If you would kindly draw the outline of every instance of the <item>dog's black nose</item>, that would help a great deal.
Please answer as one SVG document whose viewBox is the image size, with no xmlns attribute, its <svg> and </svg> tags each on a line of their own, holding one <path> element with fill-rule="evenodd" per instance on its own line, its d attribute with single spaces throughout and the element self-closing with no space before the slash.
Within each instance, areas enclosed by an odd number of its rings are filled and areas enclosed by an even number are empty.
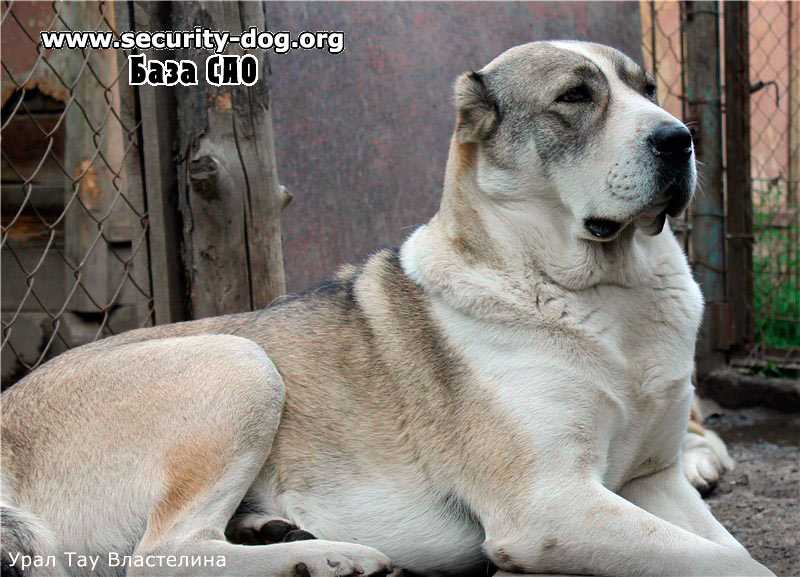
<svg viewBox="0 0 800 577">
<path fill-rule="evenodd" d="M 692 149 L 692 139 L 690 131 L 683 124 L 671 123 L 665 123 L 656 128 L 649 138 L 649 140 L 655 154 L 670 160 L 678 161 L 687 159 L 691 155 Z"/>
</svg>

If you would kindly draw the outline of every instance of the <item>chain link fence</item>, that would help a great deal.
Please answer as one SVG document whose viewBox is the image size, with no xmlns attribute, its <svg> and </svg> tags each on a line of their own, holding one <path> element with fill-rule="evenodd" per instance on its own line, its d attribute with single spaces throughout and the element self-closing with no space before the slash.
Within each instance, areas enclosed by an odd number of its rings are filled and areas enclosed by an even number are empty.
<svg viewBox="0 0 800 577">
<path fill-rule="evenodd" d="M 800 214 L 798 210 L 800 169 L 800 12 L 800 6 L 790 1 L 775 2 L 750 2 L 747 10 L 749 45 L 741 48 L 749 51 L 749 79 L 750 107 L 749 151 L 753 220 L 752 236 L 744 240 L 753 242 L 753 270 L 721 270 L 733 280 L 752 278 L 752 317 L 755 346 L 748 351 L 751 356 L 770 355 L 788 359 L 800 350 Z M 656 77 L 660 103 L 678 118 L 688 119 L 686 92 L 687 68 L 692 65 L 686 61 L 687 27 L 687 3 L 642 0 L 641 5 L 643 50 L 645 64 Z M 691 263 L 697 265 L 696 258 L 691 249 L 692 208 L 684 221 L 677 224 Z M 696 3 L 694 10 L 715 10 L 720 20 L 719 29 L 724 30 L 721 3 Z M 725 37 L 720 33 L 720 51 L 724 50 Z M 699 194 L 704 194 L 701 180 Z"/>
<path fill-rule="evenodd" d="M 148 264 L 148 221 L 143 190 L 136 94 L 127 83 L 127 57 L 117 50 L 44 50 L 39 39 L 40 30 L 108 30 L 117 34 L 128 27 L 128 2 L 18 2 L 3 2 L 0 23 L 2 42 L 2 119 L 0 136 L 2 159 L 2 374 L 4 387 L 61 351 L 110 334 L 152 323 L 152 292 Z"/>
<path fill-rule="evenodd" d="M 755 320 L 758 343 L 765 348 L 800 348 L 800 233 L 800 214 L 798 210 L 798 187 L 800 167 L 800 63 L 800 7 L 792 2 L 752 2 L 749 9 L 750 23 L 751 142 L 751 171 L 753 192 L 755 245 L 754 250 Z"/>
<path fill-rule="evenodd" d="M 663 2 L 643 1 L 641 5 L 642 37 L 642 46 L 645 67 L 655 76 L 658 97 L 660 105 L 677 118 L 685 119 L 687 115 L 685 107 L 685 92 L 683 68 L 683 5 L 679 2 Z M 691 228 L 688 213 L 680 219 L 671 219 L 672 226 L 688 255 Z"/>
</svg>

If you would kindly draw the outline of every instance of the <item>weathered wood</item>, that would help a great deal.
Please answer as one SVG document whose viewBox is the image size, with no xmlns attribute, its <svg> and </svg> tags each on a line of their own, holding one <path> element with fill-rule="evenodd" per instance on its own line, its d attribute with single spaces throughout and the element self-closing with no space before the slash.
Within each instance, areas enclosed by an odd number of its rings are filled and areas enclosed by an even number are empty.
<svg viewBox="0 0 800 577">
<path fill-rule="evenodd" d="M 246 209 L 249 250 L 252 304 L 252 308 L 263 308 L 286 291 L 282 241 L 281 212 L 291 198 L 279 184 L 274 148 L 274 136 L 272 123 L 269 79 L 270 71 L 268 53 L 264 51 L 254 51 L 261 73 L 261 81 L 250 87 L 239 87 L 233 99 L 235 124 L 242 165 L 247 170 Z M 265 4 L 258 2 L 240 2 L 240 23 L 259 22 L 266 30 Z"/>
<path fill-rule="evenodd" d="M 137 311 L 138 316 L 133 315 L 130 322 L 143 326 L 153 325 L 152 294 L 148 247 L 149 223 L 146 218 L 147 212 L 144 185 L 143 165 L 141 161 L 142 147 L 138 126 L 140 115 L 137 107 L 136 88 L 128 83 L 127 65 L 127 53 L 118 49 L 115 53 L 118 78 L 114 86 L 116 99 L 109 124 L 115 125 L 120 137 L 118 144 L 122 146 L 120 162 L 116 170 L 121 174 L 117 185 L 124 199 L 119 201 L 104 231 L 104 237 L 109 242 L 114 258 L 110 259 L 109 280 L 113 290 L 117 291 L 123 282 L 115 305 L 131 305 L 130 310 Z M 104 2 L 101 9 L 115 31 L 121 33 L 133 29 L 131 1 Z"/>
<path fill-rule="evenodd" d="M 176 322 L 187 318 L 186 293 L 182 262 L 180 257 L 181 235 L 179 222 L 177 176 L 175 169 L 176 113 L 175 93 L 167 88 L 142 85 L 138 89 L 141 123 L 143 169 L 148 212 L 149 232 L 148 238 L 153 301 L 156 324 Z M 151 2 L 135 2 L 134 7 L 134 25 L 137 30 L 151 31 L 168 29 L 171 3 Z M 165 51 L 145 51 L 148 57 L 165 58 Z"/>
<path fill-rule="evenodd" d="M 259 60 L 261 76 L 256 86 L 214 86 L 205 81 L 205 61 L 211 52 L 185 49 L 177 54 L 179 58 L 195 61 L 201 79 L 197 86 L 177 87 L 179 132 L 179 204 L 183 219 L 183 253 L 191 304 L 191 316 L 195 318 L 241 311 L 264 306 L 285 291 L 281 241 L 280 212 L 284 200 L 277 182 L 273 148 L 267 79 L 268 67 L 262 51 L 252 52 Z M 173 29 L 190 29 L 201 26 L 238 34 L 252 25 L 265 30 L 265 17 L 261 3 L 231 2 L 175 3 L 172 16 Z M 237 48 L 228 47 L 227 54 L 240 53 Z"/>
<path fill-rule="evenodd" d="M 128 190 L 128 177 L 125 165 L 126 145 L 122 127 L 109 109 L 121 110 L 119 84 L 115 83 L 119 70 L 116 52 L 111 50 L 83 51 L 65 51 L 63 76 L 80 105 L 74 104 L 67 109 L 66 132 L 69 145 L 65 150 L 65 167 L 72 180 L 66 184 L 65 205 L 69 205 L 65 219 L 65 257 L 78 271 L 77 275 L 68 267 L 65 272 L 68 287 L 79 279 L 82 288 L 75 292 L 69 304 L 69 310 L 90 313 L 110 305 L 116 291 L 115 283 L 109 281 L 108 272 L 112 256 L 107 241 L 100 236 L 106 230 L 113 236 L 112 230 L 133 229 L 130 210 L 118 196 L 120 191 Z M 62 6 L 59 12 L 71 30 L 87 30 L 96 28 L 101 14 L 100 2 L 90 1 Z M 105 7 L 106 17 L 114 23 L 113 9 Z M 131 200 L 136 201 L 132 193 Z"/>
<path fill-rule="evenodd" d="M 738 347 L 747 347 L 754 341 L 753 228 L 753 206 L 751 181 L 750 140 L 749 23 L 747 2 L 725 2 L 724 7 L 725 37 L 726 169 L 727 213 L 726 277 L 727 298 L 731 308 L 733 326 L 732 343 Z"/>
<path fill-rule="evenodd" d="M 725 362 L 721 350 L 726 344 L 726 302 L 724 271 L 725 256 L 724 203 L 722 156 L 722 144 L 718 1 L 692 1 L 685 4 L 686 21 L 684 22 L 687 113 L 687 119 L 695 129 L 694 137 L 703 190 L 696 196 L 692 210 L 692 226 L 690 252 L 694 274 L 702 289 L 706 302 L 704 319 L 697 345 L 697 368 L 701 376 Z"/>
</svg>

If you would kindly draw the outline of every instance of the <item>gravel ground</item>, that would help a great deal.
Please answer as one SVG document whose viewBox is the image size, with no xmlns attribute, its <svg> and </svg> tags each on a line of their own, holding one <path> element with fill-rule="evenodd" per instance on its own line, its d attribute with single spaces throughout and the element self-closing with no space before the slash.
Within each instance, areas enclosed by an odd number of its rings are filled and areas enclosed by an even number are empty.
<svg viewBox="0 0 800 577">
<path fill-rule="evenodd" d="M 736 460 L 736 469 L 725 476 L 708 501 L 715 515 L 738 540 L 748 549 L 753 557 L 763 563 L 781 577 L 800 576 L 800 414 L 781 414 L 758 409 L 728 411 L 724 409 L 706 419 L 706 425 L 718 432 L 726 442 L 732 457 Z"/>
</svg>

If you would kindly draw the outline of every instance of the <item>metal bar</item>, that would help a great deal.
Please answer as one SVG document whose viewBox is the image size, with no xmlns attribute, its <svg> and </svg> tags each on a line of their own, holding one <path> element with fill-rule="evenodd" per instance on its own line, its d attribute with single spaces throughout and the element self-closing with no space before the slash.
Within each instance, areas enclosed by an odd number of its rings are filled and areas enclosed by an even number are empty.
<svg viewBox="0 0 800 577">
<path fill-rule="evenodd" d="M 725 103 L 726 167 L 725 176 L 727 199 L 726 293 L 731 307 L 733 326 L 732 344 L 739 348 L 748 348 L 754 341 L 754 310 L 753 249 L 753 205 L 751 175 L 750 144 L 749 36 L 749 2 L 725 2 L 724 6 L 725 56 Z"/>
<path fill-rule="evenodd" d="M 658 66 L 656 33 L 657 21 L 657 14 L 654 0 L 650 0 L 649 4 L 650 6 L 651 30 L 651 44 L 652 66 L 653 75 L 657 84 L 658 74 Z"/>
<path fill-rule="evenodd" d="M 697 347 L 697 369 L 701 377 L 725 363 L 723 350 L 726 346 L 727 323 L 724 264 L 725 256 L 724 195 L 723 186 L 719 24 L 718 1 L 693 1 L 684 3 L 685 15 L 684 27 L 685 47 L 684 57 L 687 119 L 693 122 L 695 129 L 695 144 L 701 172 L 702 189 L 695 199 L 693 215 L 693 229 L 690 241 L 694 266 L 694 274 L 702 289 L 707 305 Z"/>
<path fill-rule="evenodd" d="M 797 60 L 800 50 L 800 26 L 797 20 L 800 15 L 800 11 L 795 3 L 787 0 L 788 20 L 788 63 L 789 73 L 788 106 L 788 155 L 787 209 L 793 216 L 793 225 L 789 231 L 789 262 L 794 264 L 795 310 L 800 310 L 800 240 L 799 236 L 800 230 L 800 64 Z M 800 318 L 795 317 L 792 322 L 800 324 Z"/>
</svg>

